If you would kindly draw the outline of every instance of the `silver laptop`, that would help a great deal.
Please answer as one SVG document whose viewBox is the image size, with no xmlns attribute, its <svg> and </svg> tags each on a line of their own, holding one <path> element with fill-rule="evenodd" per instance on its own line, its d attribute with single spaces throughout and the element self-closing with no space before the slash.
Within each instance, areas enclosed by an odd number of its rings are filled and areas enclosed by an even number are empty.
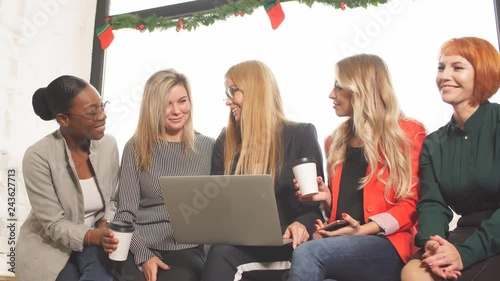
<svg viewBox="0 0 500 281">
<path fill-rule="evenodd" d="M 191 244 L 221 244 L 255 246 L 277 246 L 291 243 L 292 239 L 283 239 L 276 205 L 273 179 L 268 175 L 216 175 L 212 176 L 194 176 L 160 177 L 159 182 L 175 237 L 176 243 Z"/>
</svg>

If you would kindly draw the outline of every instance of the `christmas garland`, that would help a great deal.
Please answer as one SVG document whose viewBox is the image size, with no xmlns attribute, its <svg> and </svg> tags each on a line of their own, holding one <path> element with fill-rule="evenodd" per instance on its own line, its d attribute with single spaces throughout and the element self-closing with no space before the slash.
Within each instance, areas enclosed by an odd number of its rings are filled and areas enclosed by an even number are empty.
<svg viewBox="0 0 500 281">
<path fill-rule="evenodd" d="M 195 29 L 201 25 L 205 26 L 209 26 L 217 21 L 226 19 L 231 16 L 242 16 L 246 14 L 251 15 L 256 8 L 264 6 L 271 19 L 273 29 L 275 30 L 284 17 L 279 1 L 271 0 L 231 0 L 226 4 L 206 11 L 195 13 L 191 16 L 179 18 L 173 18 L 158 16 L 151 16 L 146 18 L 142 18 L 136 15 L 128 14 L 117 15 L 106 19 L 111 25 L 113 30 L 128 28 L 134 28 L 141 31 L 147 30 L 151 32 L 155 30 L 164 30 L 174 28 L 178 31 L 185 28 L 189 31 Z M 376 6 L 380 4 L 386 3 L 390 0 L 299 0 L 295 0 L 310 7 L 315 3 L 322 3 L 326 5 L 341 9 L 362 7 L 366 8 L 370 5 Z M 280 1 L 283 2 L 292 1 L 290 0 Z"/>
</svg>

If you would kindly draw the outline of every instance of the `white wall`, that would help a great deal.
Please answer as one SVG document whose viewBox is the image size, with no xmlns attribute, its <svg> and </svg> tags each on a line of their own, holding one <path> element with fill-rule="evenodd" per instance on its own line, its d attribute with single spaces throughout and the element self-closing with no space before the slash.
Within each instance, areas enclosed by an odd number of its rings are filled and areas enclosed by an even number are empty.
<svg viewBox="0 0 500 281">
<path fill-rule="evenodd" d="M 10 253 L 9 237 L 17 237 L 20 226 L 29 212 L 29 204 L 25 191 L 21 168 L 22 157 L 28 146 L 57 128 L 55 121 L 47 122 L 40 119 L 32 112 L 31 99 L 35 90 L 46 85 L 55 78 L 64 74 L 76 75 L 86 80 L 90 79 L 90 71 L 96 0 L 75 1 L 67 0 L 9 0 L 0 2 L 0 31 L 2 56 L 0 56 L 0 209 L 0 276 L 12 275 L 8 270 L 12 266 L 6 263 L 11 260 Z M 11 169 L 15 170 L 15 217 L 8 216 L 8 173 Z M 15 223 L 15 231 L 11 232 L 6 226 Z M 7 221 L 7 218 L 16 220 Z"/>
<path fill-rule="evenodd" d="M 169 30 L 142 33 L 133 29 L 123 29 L 115 31 L 115 40 L 108 50 L 105 75 L 104 98 L 111 101 L 106 132 L 116 135 L 120 149 L 135 131 L 143 86 L 148 77 L 161 68 L 174 68 L 186 74 L 192 82 L 195 126 L 199 131 L 213 137 L 217 136 L 227 121 L 228 111 L 224 104 L 224 73 L 233 64 L 249 59 L 259 59 L 269 65 L 278 79 L 288 117 L 295 120 L 311 122 L 316 125 L 321 143 L 342 120 L 336 117 L 328 96 L 334 83 L 334 63 L 353 52 L 373 53 L 382 57 L 388 64 L 400 103 L 406 114 L 423 122 L 430 133 L 449 121 L 451 108 L 442 102 L 435 85 L 435 75 L 437 68 L 437 56 L 440 45 L 452 37 L 475 36 L 484 38 L 497 45 L 497 36 L 493 0 L 393 0 L 377 7 L 338 10 L 319 4 L 314 4 L 312 8 L 294 1 L 282 3 L 286 19 L 277 30 L 272 30 L 264 8 L 257 9 L 253 14 L 242 17 L 232 17 L 208 27 L 201 26 L 193 32 Z"/>
</svg>

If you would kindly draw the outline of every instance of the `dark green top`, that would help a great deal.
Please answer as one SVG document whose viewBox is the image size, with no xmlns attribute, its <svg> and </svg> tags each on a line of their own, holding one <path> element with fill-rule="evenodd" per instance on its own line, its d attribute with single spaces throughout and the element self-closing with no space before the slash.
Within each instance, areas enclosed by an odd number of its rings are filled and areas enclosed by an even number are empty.
<svg viewBox="0 0 500 281">
<path fill-rule="evenodd" d="M 423 247 L 431 235 L 439 235 L 444 238 L 448 236 L 448 226 L 453 217 L 452 210 L 460 215 L 464 215 L 489 209 L 496 209 L 491 218 L 483 221 L 471 237 L 461 244 L 455 244 L 459 252 L 465 269 L 486 258 L 500 253 L 500 191 L 500 104 L 487 102 L 479 107 L 473 115 L 464 123 L 464 131 L 457 127 L 453 118 L 448 124 L 427 136 L 425 140 L 420 159 L 421 193 L 417 207 L 419 226 L 419 231 L 415 239 L 416 246 Z"/>
</svg>

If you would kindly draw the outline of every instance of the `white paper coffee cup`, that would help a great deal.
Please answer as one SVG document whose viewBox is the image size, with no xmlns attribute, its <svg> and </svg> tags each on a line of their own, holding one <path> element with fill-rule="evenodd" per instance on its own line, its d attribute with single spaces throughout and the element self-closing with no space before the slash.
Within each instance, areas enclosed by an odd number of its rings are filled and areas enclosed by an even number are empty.
<svg viewBox="0 0 500 281">
<path fill-rule="evenodd" d="M 317 172 L 315 159 L 311 157 L 301 158 L 296 160 L 292 169 L 293 173 L 298 184 L 300 188 L 301 196 L 306 197 L 311 196 L 318 193 Z"/>
<path fill-rule="evenodd" d="M 123 221 L 113 221 L 109 224 L 108 228 L 114 233 L 114 237 L 119 239 L 119 241 L 117 249 L 111 253 L 109 253 L 109 259 L 116 261 L 125 261 L 128 255 L 130 244 L 133 233 L 135 229 L 133 224 L 131 222 Z"/>
</svg>

